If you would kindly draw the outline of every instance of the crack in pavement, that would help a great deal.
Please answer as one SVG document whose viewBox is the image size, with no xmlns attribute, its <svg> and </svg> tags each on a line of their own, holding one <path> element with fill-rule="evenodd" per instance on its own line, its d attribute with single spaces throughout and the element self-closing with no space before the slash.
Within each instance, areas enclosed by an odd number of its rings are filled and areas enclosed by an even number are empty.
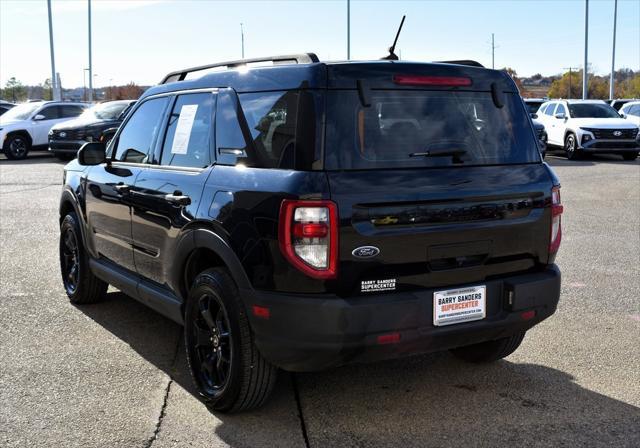
<svg viewBox="0 0 640 448">
<path fill-rule="evenodd" d="M 156 423 L 154 431 L 151 437 L 147 441 L 144 448 L 150 448 L 158 437 L 161 429 L 162 422 L 165 416 L 170 390 L 174 379 L 170 379 L 166 387 L 163 403 L 160 412 L 160 414 Z"/>
<path fill-rule="evenodd" d="M 146 448 L 150 448 L 154 443 L 157 439 L 161 430 L 161 426 L 165 416 L 168 403 L 169 396 L 174 379 L 169 374 L 169 380 L 166 387 L 163 401 L 158 419 L 157 419 L 154 431 L 150 438 L 147 440 L 144 446 Z M 171 369 L 175 368 L 182 340 L 179 333 L 173 358 L 171 365 Z"/>
<path fill-rule="evenodd" d="M 300 418 L 300 423 L 302 434 L 306 448 L 310 448 L 310 444 L 307 431 L 306 424 L 304 419 L 300 397 L 299 390 L 297 383 L 295 374 L 291 372 L 291 379 L 293 387 L 294 395 L 297 407 L 298 414 L 299 420 Z"/>
<path fill-rule="evenodd" d="M 27 188 L 18 190 L 14 190 L 10 191 L 0 192 L 0 195 L 4 195 L 18 193 L 28 191 L 35 191 L 45 189 L 52 186 L 60 186 L 60 184 L 58 183 L 52 183 L 50 184 L 46 184 L 46 185 L 34 188 Z M 18 185 L 16 184 L 2 184 L 2 186 L 14 185 Z"/>
</svg>

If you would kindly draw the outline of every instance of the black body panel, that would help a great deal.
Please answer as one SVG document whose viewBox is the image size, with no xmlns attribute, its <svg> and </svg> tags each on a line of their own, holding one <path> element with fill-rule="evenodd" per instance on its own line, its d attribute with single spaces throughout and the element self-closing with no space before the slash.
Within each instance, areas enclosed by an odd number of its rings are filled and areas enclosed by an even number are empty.
<svg viewBox="0 0 640 448">
<path fill-rule="evenodd" d="M 290 371 L 316 371 L 355 362 L 371 361 L 406 356 L 457 347 L 505 337 L 528 329 L 555 313 L 560 293 L 560 271 L 553 265 L 539 273 L 503 277 L 487 282 L 487 317 L 482 320 L 441 327 L 433 326 L 433 289 L 360 297 L 345 298 L 329 295 L 287 295 L 244 291 L 257 305 L 270 307 L 270 316 L 267 320 L 251 316 L 258 346 L 265 357 L 277 366 Z M 399 342 L 392 344 L 379 344 L 376 337 L 390 333 L 399 333 Z M 515 291 L 513 306 L 508 303 L 509 291 Z M 534 318 L 521 314 L 524 310 L 536 312 Z M 521 307 L 521 300 L 527 304 Z"/>
<path fill-rule="evenodd" d="M 560 295 L 560 274 L 550 249 L 552 188 L 560 185 L 552 170 L 540 160 L 537 149 L 519 135 L 514 151 L 522 155 L 529 146 L 536 156 L 507 164 L 494 163 L 401 168 L 375 167 L 371 169 L 327 168 L 328 90 L 357 92 L 364 104 L 368 93 L 394 89 L 410 95 L 416 90 L 483 92 L 488 106 L 509 113 L 503 98 L 518 92 L 511 78 L 502 72 L 464 65 L 379 61 L 356 63 L 316 63 L 224 71 L 151 88 L 143 95 L 115 135 L 105 163 L 85 168 L 76 161 L 67 164 L 60 213 L 77 213 L 92 269 L 98 277 L 181 324 L 186 300 L 196 274 L 212 267 L 225 267 L 237 285 L 260 351 L 270 362 L 289 370 L 304 371 L 454 347 L 508 336 L 531 327 L 554 313 Z M 283 244 L 281 208 L 283 201 L 322 201 L 331 210 L 337 247 L 337 276 L 312 277 L 294 265 Z M 465 286 L 487 285 L 486 319 L 443 327 L 433 327 L 433 292 Z M 175 159 L 189 162 L 189 138 L 179 144 L 184 108 L 192 111 L 187 131 L 212 129 L 206 145 L 192 140 L 212 161 L 189 167 L 162 163 L 164 150 L 181 156 Z M 234 99 L 233 109 L 218 99 L 211 119 L 197 121 L 204 103 L 175 106 L 183 94 L 207 92 Z M 293 164 L 297 169 L 267 168 L 247 162 L 257 149 L 270 155 L 276 167 L 284 167 L 288 151 L 311 151 L 303 165 Z M 147 134 L 120 139 L 138 111 L 161 96 L 168 106 L 158 107 L 157 118 L 138 121 Z M 432 85 L 419 87 L 395 83 L 395 74 L 472 80 L 465 86 Z M 393 279 L 393 290 L 370 293 L 363 292 L 362 282 Z M 400 332 L 400 343 L 382 346 L 374 342 L 384 332 Z M 263 106 L 250 92 L 280 92 L 280 99 Z M 533 140 L 535 135 L 529 119 L 516 123 Z M 263 319 L 251 313 L 255 306 L 268 308 L 272 317 Z M 171 144 L 167 144 L 170 126 L 174 126 Z M 223 114 L 226 128 L 217 128 Z M 306 119 L 290 120 L 296 112 Z M 119 139 L 129 142 L 118 150 Z M 533 310 L 536 317 L 522 317 Z"/>
</svg>

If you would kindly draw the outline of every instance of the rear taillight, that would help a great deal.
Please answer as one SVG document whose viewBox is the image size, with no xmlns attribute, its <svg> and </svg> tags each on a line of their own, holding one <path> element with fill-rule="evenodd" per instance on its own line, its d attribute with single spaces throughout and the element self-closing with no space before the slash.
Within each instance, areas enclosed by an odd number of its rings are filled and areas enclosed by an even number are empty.
<svg viewBox="0 0 640 448">
<path fill-rule="evenodd" d="M 560 186 L 552 187 L 551 196 L 551 213 L 552 217 L 550 234 L 549 253 L 553 254 L 557 252 L 560 246 L 562 233 L 561 224 L 561 216 L 563 212 L 563 207 L 561 203 L 560 190 Z"/>
<path fill-rule="evenodd" d="M 446 86 L 455 87 L 470 86 L 472 82 L 471 78 L 465 77 L 437 76 L 402 75 L 395 75 L 393 78 L 394 83 L 401 85 L 428 86 Z"/>
<path fill-rule="evenodd" d="M 336 203 L 329 201 L 310 201 L 284 200 L 281 205 L 279 227 L 279 243 L 282 254 L 292 265 L 310 277 L 321 279 L 329 279 L 337 277 L 338 253 L 338 216 Z"/>
</svg>

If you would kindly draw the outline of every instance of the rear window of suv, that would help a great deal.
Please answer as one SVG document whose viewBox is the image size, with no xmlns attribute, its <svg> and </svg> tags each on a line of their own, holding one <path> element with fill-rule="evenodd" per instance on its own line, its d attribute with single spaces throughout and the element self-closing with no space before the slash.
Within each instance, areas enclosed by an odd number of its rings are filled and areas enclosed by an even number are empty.
<svg viewBox="0 0 640 448">
<path fill-rule="evenodd" d="M 494 103 L 490 92 L 444 91 L 412 91 L 388 90 L 371 92 L 371 107 L 363 107 L 356 91 L 329 91 L 327 97 L 327 112 L 325 168 L 345 170 L 393 168 L 409 168 L 451 166 L 466 166 L 531 163 L 541 161 L 527 112 L 518 94 L 504 94 L 504 107 L 498 108 Z"/>
</svg>

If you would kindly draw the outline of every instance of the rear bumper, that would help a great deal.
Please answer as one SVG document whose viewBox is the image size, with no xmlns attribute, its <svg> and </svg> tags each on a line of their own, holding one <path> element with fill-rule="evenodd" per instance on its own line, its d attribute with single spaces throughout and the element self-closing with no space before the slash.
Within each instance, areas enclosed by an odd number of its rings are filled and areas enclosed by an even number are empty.
<svg viewBox="0 0 640 448">
<path fill-rule="evenodd" d="M 441 327 L 433 326 L 433 293 L 450 287 L 416 291 L 345 298 L 329 295 L 287 295 L 254 291 L 241 291 L 247 301 L 249 316 L 256 338 L 256 344 L 264 357 L 272 363 L 288 371 L 315 371 L 355 362 L 365 362 L 443 350 L 500 338 L 531 328 L 554 313 L 559 300 L 561 276 L 558 267 L 553 265 L 541 272 L 507 277 L 483 282 L 487 287 L 487 316 L 484 320 Z M 401 335 L 398 343 L 378 344 L 378 336 L 397 332 Z M 269 318 L 255 317 L 251 311 L 254 304 L 269 308 Z M 525 320 L 522 312 L 535 310 L 535 317 Z"/>
</svg>

